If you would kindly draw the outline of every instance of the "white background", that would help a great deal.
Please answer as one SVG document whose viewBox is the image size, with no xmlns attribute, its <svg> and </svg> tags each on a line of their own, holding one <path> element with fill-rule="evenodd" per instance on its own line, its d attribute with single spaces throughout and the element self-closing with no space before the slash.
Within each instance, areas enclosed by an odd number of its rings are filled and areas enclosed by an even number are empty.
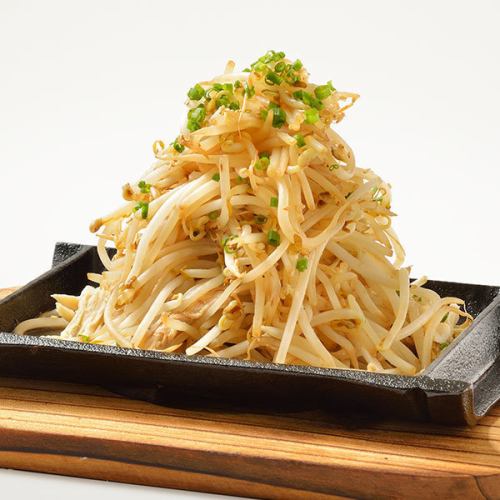
<svg viewBox="0 0 500 500">
<path fill-rule="evenodd" d="M 221 73 L 229 57 L 242 69 L 269 49 L 283 50 L 292 58 L 300 57 L 310 71 L 312 81 L 320 83 L 332 79 L 337 88 L 361 93 L 361 98 L 337 128 L 356 151 L 358 164 L 375 170 L 393 186 L 393 206 L 399 216 L 395 226 L 407 250 L 407 262 L 414 265 L 413 276 L 424 274 L 437 279 L 500 285 L 499 247 L 500 129 L 499 2 L 491 1 L 287 1 L 206 2 L 128 1 L 51 1 L 37 2 L 0 0 L 0 199 L 1 205 L 0 286 L 22 284 L 48 268 L 54 243 L 58 240 L 93 243 L 95 238 L 88 232 L 88 222 L 118 206 L 123 183 L 137 180 L 152 161 L 151 143 L 157 138 L 169 143 L 176 135 L 183 115 L 186 90 L 195 82 Z M 136 498 L 138 489 L 80 481 L 77 489 L 108 498 Z M 52 499 L 62 497 L 66 483 L 44 475 L 41 484 L 50 489 Z M 17 497 L 27 496 L 33 482 L 16 482 Z M 153 490 L 141 489 L 141 498 L 154 498 Z M 12 476 L 0 474 L 0 483 Z"/>
</svg>

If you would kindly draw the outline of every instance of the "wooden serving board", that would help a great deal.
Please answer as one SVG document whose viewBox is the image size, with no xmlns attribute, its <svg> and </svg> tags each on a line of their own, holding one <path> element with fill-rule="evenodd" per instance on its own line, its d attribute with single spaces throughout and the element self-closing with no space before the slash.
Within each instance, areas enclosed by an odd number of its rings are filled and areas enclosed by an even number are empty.
<svg viewBox="0 0 500 500">
<path fill-rule="evenodd" d="M 178 409 L 127 399 L 97 387 L 44 381 L 0 378 L 0 467 L 19 469 L 139 484 L 254 497 L 296 499 L 350 498 L 461 499 L 500 498 L 500 406 L 496 407 L 473 428 L 453 428 L 421 423 L 409 423 L 357 417 L 342 417 L 313 413 L 287 414 L 258 414 Z"/>
</svg>

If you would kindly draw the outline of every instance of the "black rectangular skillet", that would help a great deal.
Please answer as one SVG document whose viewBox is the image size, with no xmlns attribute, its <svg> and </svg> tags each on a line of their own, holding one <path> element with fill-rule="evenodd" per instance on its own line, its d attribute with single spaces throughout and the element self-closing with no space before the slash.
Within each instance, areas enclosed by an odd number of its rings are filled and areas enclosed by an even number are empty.
<svg viewBox="0 0 500 500">
<path fill-rule="evenodd" d="M 72 342 L 33 336 L 18 336 L 10 333 L 18 323 L 53 308 L 52 293 L 78 294 L 87 282 L 87 273 L 103 271 L 95 247 L 58 242 L 55 249 L 52 269 L 0 302 L 0 376 L 24 377 L 97 384 L 129 396 L 162 404 L 203 407 L 220 406 L 230 409 L 299 411 L 303 410 L 352 411 L 402 418 L 433 421 L 451 425 L 476 423 L 500 397 L 500 287 L 431 281 L 426 285 L 442 295 L 456 296 L 464 299 L 468 310 L 475 318 L 474 323 L 419 376 L 398 376 L 351 370 L 336 370 L 310 367 L 267 364 L 238 360 L 169 354 Z"/>
</svg>

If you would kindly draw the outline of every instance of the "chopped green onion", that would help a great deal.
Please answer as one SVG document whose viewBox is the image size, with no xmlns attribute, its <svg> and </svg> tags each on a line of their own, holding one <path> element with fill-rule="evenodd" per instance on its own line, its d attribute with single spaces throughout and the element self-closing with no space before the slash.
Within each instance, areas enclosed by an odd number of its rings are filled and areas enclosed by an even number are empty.
<svg viewBox="0 0 500 500">
<path fill-rule="evenodd" d="M 247 97 L 250 98 L 254 96 L 255 94 L 255 89 L 253 86 L 249 86 L 246 82 L 245 84 L 244 91 Z"/>
<path fill-rule="evenodd" d="M 219 211 L 213 211 L 208 214 L 209 219 L 213 221 L 217 219 L 219 217 L 220 213 Z"/>
<path fill-rule="evenodd" d="M 266 151 L 264 151 L 259 153 L 259 158 L 268 158 L 269 160 L 270 156 L 270 153 Z"/>
<path fill-rule="evenodd" d="M 273 119 L 272 124 L 274 128 L 279 128 L 283 126 L 286 122 L 286 115 L 283 109 L 272 102 L 269 107 L 269 108 L 273 110 Z"/>
<path fill-rule="evenodd" d="M 446 322 L 447 318 L 448 320 L 449 312 L 447 312 L 443 317 L 441 320 L 441 324 L 442 323 Z"/>
<path fill-rule="evenodd" d="M 332 85 L 332 81 L 331 80 L 327 82 L 328 87 L 329 87 L 332 92 L 336 92 L 336 88 Z"/>
<path fill-rule="evenodd" d="M 241 71 L 246 72 L 251 72 L 251 69 L 249 68 L 245 68 Z"/>
<path fill-rule="evenodd" d="M 340 168 L 340 165 L 336 163 L 334 163 L 332 164 L 328 167 L 330 171 L 336 170 L 336 169 Z"/>
<path fill-rule="evenodd" d="M 149 205 L 149 203 L 144 202 L 140 201 L 134 208 L 134 212 L 135 211 L 141 210 L 141 215 L 143 219 L 147 219 L 148 215 Z"/>
<path fill-rule="evenodd" d="M 178 153 L 182 153 L 185 149 L 185 146 L 179 143 L 177 138 L 173 143 L 173 147 Z"/>
<path fill-rule="evenodd" d="M 277 63 L 274 68 L 275 72 L 280 73 L 282 73 L 286 68 L 286 63 L 282 61 L 278 63 Z"/>
<path fill-rule="evenodd" d="M 294 98 L 303 102 L 307 105 L 313 108 L 320 110 L 323 108 L 323 103 L 318 99 L 317 99 L 311 94 L 307 92 L 302 90 L 298 90 L 293 93 Z"/>
<path fill-rule="evenodd" d="M 254 69 L 260 65 L 265 65 L 270 63 L 279 61 L 285 57 L 285 53 L 283 52 L 275 52 L 274 50 L 270 50 L 263 55 L 265 56 L 260 57 L 257 62 L 254 63 L 250 66 Z"/>
<path fill-rule="evenodd" d="M 278 197 L 271 197 L 270 202 L 270 206 L 273 207 L 278 207 Z"/>
<path fill-rule="evenodd" d="M 295 85 L 299 80 L 298 76 L 293 74 L 294 73 L 288 73 L 287 76 L 287 82 L 292 85 Z"/>
<path fill-rule="evenodd" d="M 200 105 L 197 107 L 189 110 L 188 115 L 188 121 L 187 126 L 188 130 L 193 131 L 197 130 L 201 128 L 201 124 L 206 116 L 206 111 L 203 105 Z"/>
<path fill-rule="evenodd" d="M 197 84 L 195 86 L 190 89 L 189 90 L 187 94 L 189 98 L 189 99 L 193 100 L 198 101 L 204 97 L 205 96 L 205 92 L 201 85 Z"/>
<path fill-rule="evenodd" d="M 313 124 L 317 122 L 319 119 L 319 112 L 318 110 L 314 108 L 310 108 L 305 111 L 305 122 L 309 124 Z"/>
<path fill-rule="evenodd" d="M 269 244 L 276 247 L 277 246 L 280 244 L 280 236 L 278 232 L 274 230 L 270 230 L 268 233 L 267 237 Z"/>
<path fill-rule="evenodd" d="M 297 146 L 300 148 L 306 145 L 304 137 L 302 134 L 297 134 L 293 137 L 296 141 Z"/>
<path fill-rule="evenodd" d="M 275 73 L 271 71 L 269 72 L 268 72 L 265 78 L 265 82 L 269 85 L 280 85 L 282 81 L 282 79 Z"/>
<path fill-rule="evenodd" d="M 307 269 L 308 265 L 308 259 L 304 257 L 302 257 L 298 259 L 296 263 L 296 268 L 299 272 L 303 272 Z"/>
<path fill-rule="evenodd" d="M 89 336 L 83 335 L 79 335 L 80 339 L 81 337 L 82 342 L 87 343 L 91 340 L 90 339 Z"/>
<path fill-rule="evenodd" d="M 264 63 L 260 61 L 256 63 L 254 63 L 253 68 L 254 71 L 260 73 L 264 72 L 267 68 L 267 65 Z"/>
<path fill-rule="evenodd" d="M 321 85 L 317 87 L 316 87 L 314 91 L 317 98 L 321 100 L 325 99 L 331 95 L 332 91 L 330 85 Z"/>
<path fill-rule="evenodd" d="M 242 85 L 240 81 L 241 80 L 237 80 L 236 82 L 235 80 L 234 87 L 235 89 L 243 87 L 242 86 Z"/>
<path fill-rule="evenodd" d="M 220 181 L 220 173 L 215 173 L 214 175 L 213 173 L 212 180 L 218 182 Z"/>
<path fill-rule="evenodd" d="M 152 185 L 147 183 L 143 180 L 141 180 L 138 185 L 138 186 L 140 189 L 141 193 L 146 194 L 146 193 L 150 193 L 151 186 Z"/>
<path fill-rule="evenodd" d="M 449 343 L 447 342 L 442 343 L 440 345 L 440 349 L 442 350 L 449 346 Z"/>
<path fill-rule="evenodd" d="M 233 92 L 233 84 L 231 83 L 226 83 L 224 84 L 223 85 L 223 89 L 231 93 Z"/>
<path fill-rule="evenodd" d="M 229 97 L 226 95 L 222 95 L 216 99 L 216 108 L 219 108 L 220 106 L 224 106 L 228 107 L 229 105 Z"/>
<path fill-rule="evenodd" d="M 261 110 L 260 115 L 263 120 L 267 120 L 266 119 L 268 115 L 268 110 L 273 110 L 273 117 L 272 126 L 276 128 L 280 128 L 282 126 L 286 123 L 286 115 L 282 108 L 280 108 L 276 103 L 270 103 L 267 110 L 265 109 Z"/>
<path fill-rule="evenodd" d="M 193 132 L 201 128 L 201 126 L 199 123 L 192 120 L 188 120 L 187 127 L 189 131 Z"/>
<path fill-rule="evenodd" d="M 213 89 L 217 91 L 222 91 L 224 89 L 223 85 L 219 83 L 215 83 L 213 86 Z"/>
<path fill-rule="evenodd" d="M 222 241 L 222 247 L 225 253 L 232 254 L 236 252 L 236 249 L 231 249 L 228 245 L 230 241 L 236 238 L 236 236 L 235 235 L 231 235 L 224 237 Z"/>
<path fill-rule="evenodd" d="M 256 214 L 255 217 L 255 222 L 260 225 L 265 224 L 267 221 L 268 220 L 266 216 L 260 214 Z"/>
<path fill-rule="evenodd" d="M 264 156 L 255 162 L 254 167 L 257 170 L 266 170 L 269 165 L 270 161 L 269 158 Z"/>
<path fill-rule="evenodd" d="M 302 62 L 298 59 L 293 63 L 292 67 L 295 71 L 299 71 L 303 66 Z"/>
<path fill-rule="evenodd" d="M 238 102 L 231 102 L 229 105 L 229 109 L 234 111 L 240 109 L 240 106 Z"/>
</svg>

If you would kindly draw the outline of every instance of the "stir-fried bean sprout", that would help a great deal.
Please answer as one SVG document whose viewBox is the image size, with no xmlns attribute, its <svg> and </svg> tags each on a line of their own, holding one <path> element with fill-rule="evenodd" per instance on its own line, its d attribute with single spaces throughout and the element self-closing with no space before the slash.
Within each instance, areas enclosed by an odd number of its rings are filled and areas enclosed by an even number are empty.
<svg viewBox="0 0 500 500">
<path fill-rule="evenodd" d="M 312 85 L 301 62 L 288 60 L 282 52 L 270 51 L 245 70 L 237 74 L 231 61 L 222 76 L 195 84 L 188 92 L 186 120 L 178 137 L 168 145 L 158 139 L 153 146 L 156 163 L 135 183 L 122 188 L 126 204 L 91 224 L 91 230 L 98 233 L 98 251 L 106 271 L 88 276 L 97 286 L 86 286 L 79 297 L 55 294 L 56 310 L 20 324 L 15 332 L 58 330 L 61 339 L 105 345 L 270 362 L 414 375 L 424 369 L 472 321 L 459 298 L 443 297 L 424 287 L 426 279 L 410 282 L 409 267 L 403 267 L 404 250 L 391 226 L 391 187 L 369 169 L 357 167 L 352 149 L 330 126 L 339 122 L 359 96 L 338 90 L 331 83 Z M 105 245 L 110 240 L 118 252 L 110 259 Z"/>
</svg>

